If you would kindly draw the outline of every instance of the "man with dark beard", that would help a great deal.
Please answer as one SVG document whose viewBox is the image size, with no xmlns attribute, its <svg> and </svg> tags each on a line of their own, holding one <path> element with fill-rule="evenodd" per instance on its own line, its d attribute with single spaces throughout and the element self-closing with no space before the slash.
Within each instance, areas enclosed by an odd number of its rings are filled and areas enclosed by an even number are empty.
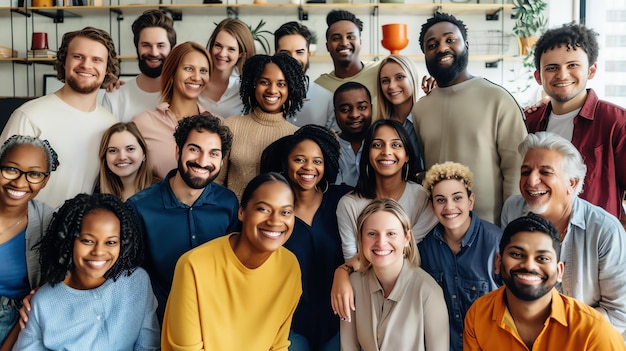
<svg viewBox="0 0 626 351">
<path fill-rule="evenodd" d="M 80 30 L 65 33 L 58 51 L 55 66 L 58 79 L 65 83 L 58 91 L 27 102 L 14 111 L 0 137 L 2 143 L 13 135 L 28 135 L 48 140 L 56 148 L 60 164 L 54 176 L 49 180 L 48 185 L 38 194 L 38 199 L 54 207 L 60 206 L 64 201 L 82 192 L 91 193 L 99 168 L 99 141 L 104 131 L 116 122 L 116 118 L 97 103 L 98 88 L 116 80 L 119 73 L 119 66 L 113 41 L 107 32 L 93 27 L 86 27 Z M 15 188 L 15 196 L 25 196 L 27 186 Z"/>
<path fill-rule="evenodd" d="M 554 288 L 562 279 L 565 263 L 560 260 L 561 247 L 559 233 L 550 221 L 531 213 L 527 216 L 519 218 L 510 223 L 504 230 L 495 260 L 496 272 L 501 274 L 504 286 L 476 300 L 470 308 L 465 318 L 464 343 L 464 351 L 493 350 L 521 351 L 534 350 L 574 350 L 578 351 L 595 350 L 625 350 L 624 342 L 619 334 L 598 311 L 573 298 L 561 294 Z"/>
<path fill-rule="evenodd" d="M 152 110 L 159 104 L 161 97 L 161 82 L 160 77 L 164 61 L 171 50 L 176 44 L 176 33 L 173 25 L 173 21 L 163 10 L 153 9 L 146 11 L 132 23 L 133 38 L 137 53 L 140 74 L 134 78 L 126 82 L 119 88 L 106 93 L 102 102 L 103 106 L 122 122 L 128 122 L 136 115 L 147 110 Z"/>
<path fill-rule="evenodd" d="M 153 289 L 158 301 L 157 315 L 161 322 L 171 286 L 176 262 L 181 255 L 191 249 L 211 240 L 240 229 L 237 198 L 233 192 L 213 181 L 220 172 L 223 158 L 230 150 L 233 138 L 229 128 L 223 125 L 218 117 L 210 115 L 195 115 L 180 120 L 174 134 L 178 167 L 170 172 L 165 179 L 138 193 L 128 200 L 129 205 L 134 208 L 145 231 L 145 253 L 144 266 L 151 278 Z"/>
<path fill-rule="evenodd" d="M 623 271 L 626 266 L 626 233 L 617 218 L 613 216 L 605 210 L 579 197 L 582 191 L 586 172 L 586 166 L 580 153 L 570 141 L 556 134 L 548 132 L 539 132 L 529 135 L 519 146 L 519 152 L 523 159 L 520 174 L 519 189 L 522 195 L 513 195 L 505 203 L 502 210 L 502 225 L 506 225 L 513 220 L 526 214 L 530 211 L 552 222 L 559 233 L 565 268 L 562 286 L 558 287 L 561 292 L 587 304 L 605 316 L 618 331 L 626 336 L 626 276 Z"/>
<path fill-rule="evenodd" d="M 482 196 L 476 199 L 474 210 L 480 217 L 498 225 L 502 205 L 508 196 L 517 192 L 518 171 L 521 159 L 515 151 L 519 144 L 527 134 L 522 112 L 513 97 L 503 88 L 485 79 L 473 76 L 467 71 L 469 44 L 467 40 L 467 30 L 463 22 L 450 15 L 443 13 L 436 13 L 422 27 L 419 38 L 420 46 L 425 55 L 426 64 L 429 72 L 436 80 L 438 88 L 433 90 L 430 94 L 417 101 L 412 112 L 414 127 L 423 144 L 426 170 L 437 163 L 449 161 L 461 163 L 472 169 L 475 174 L 475 192 Z"/>
</svg>

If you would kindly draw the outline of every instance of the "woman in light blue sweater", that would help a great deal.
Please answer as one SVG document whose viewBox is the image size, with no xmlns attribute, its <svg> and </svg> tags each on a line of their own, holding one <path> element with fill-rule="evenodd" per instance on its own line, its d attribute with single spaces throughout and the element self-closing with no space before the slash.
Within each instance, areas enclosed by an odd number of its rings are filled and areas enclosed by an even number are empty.
<svg viewBox="0 0 626 351">
<path fill-rule="evenodd" d="M 46 234 L 38 244 L 44 284 L 33 297 L 26 327 L 20 333 L 13 350 L 158 350 L 160 329 L 155 314 L 157 304 L 147 273 L 138 266 L 142 258 L 141 234 L 135 216 L 130 207 L 111 194 L 79 195 L 65 202 L 53 219 Z"/>
</svg>

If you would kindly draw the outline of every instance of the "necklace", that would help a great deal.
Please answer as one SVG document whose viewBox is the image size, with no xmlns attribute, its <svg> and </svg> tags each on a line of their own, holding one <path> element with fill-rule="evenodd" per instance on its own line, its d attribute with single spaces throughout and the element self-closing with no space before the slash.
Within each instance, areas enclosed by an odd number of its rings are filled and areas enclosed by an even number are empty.
<svg viewBox="0 0 626 351">
<path fill-rule="evenodd" d="M 9 231 L 21 223 L 26 216 L 28 212 L 26 211 L 20 218 L 18 221 L 9 227 L 3 230 L 0 234 L 3 234 Z"/>
</svg>

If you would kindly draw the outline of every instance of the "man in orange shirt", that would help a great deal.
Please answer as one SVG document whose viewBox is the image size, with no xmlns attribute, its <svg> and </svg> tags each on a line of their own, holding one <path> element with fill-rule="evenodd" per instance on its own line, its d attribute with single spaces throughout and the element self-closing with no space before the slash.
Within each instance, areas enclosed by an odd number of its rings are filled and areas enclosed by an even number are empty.
<svg viewBox="0 0 626 351">
<path fill-rule="evenodd" d="M 560 235 L 550 221 L 531 213 L 527 216 L 518 218 L 507 225 L 502 236 L 499 251 L 495 259 L 496 272 L 501 274 L 504 286 L 476 300 L 466 315 L 464 335 L 464 350 L 507 350 L 511 351 L 524 350 L 596 350 L 600 351 L 613 350 L 626 350 L 623 339 L 616 329 L 599 312 L 583 303 L 559 293 L 554 287 L 561 282 L 564 266 L 560 260 Z"/>
</svg>

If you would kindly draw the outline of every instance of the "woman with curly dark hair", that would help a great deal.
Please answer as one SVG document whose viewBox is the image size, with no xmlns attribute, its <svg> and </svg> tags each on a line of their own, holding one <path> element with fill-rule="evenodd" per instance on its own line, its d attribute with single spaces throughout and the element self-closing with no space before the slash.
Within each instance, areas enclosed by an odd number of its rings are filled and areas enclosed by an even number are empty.
<svg viewBox="0 0 626 351">
<path fill-rule="evenodd" d="M 301 109 L 307 90 L 307 81 L 299 62 L 286 54 L 277 54 L 273 56 L 263 55 L 256 55 L 247 60 L 243 68 L 240 93 L 244 106 L 244 115 L 226 118 L 223 124 L 229 127 L 233 134 L 233 145 L 229 157 L 225 159 L 218 181 L 231 190 L 240 198 L 243 190 L 247 183 L 259 173 L 259 165 L 262 152 L 270 144 L 280 138 L 294 133 L 299 128 L 288 122 L 286 117 L 292 117 Z"/>
<path fill-rule="evenodd" d="M 0 350 L 10 349 L 15 341 L 19 330 L 16 324 L 19 316 L 18 310 L 22 304 L 21 299 L 40 285 L 40 268 L 37 251 L 31 248 L 42 236 L 52 216 L 53 208 L 35 199 L 41 189 L 45 187 L 49 179 L 50 172 L 55 170 L 58 162 L 56 153 L 47 142 L 31 136 L 13 135 L 0 148 L 0 201 L 0 257 L 2 257 L 2 269 L 0 273 Z"/>
<path fill-rule="evenodd" d="M 339 320 L 334 314 L 328 297 L 331 290 L 334 270 L 343 262 L 336 212 L 337 206 L 341 197 L 352 189 L 346 185 L 334 185 L 339 169 L 340 144 L 334 132 L 322 126 L 310 124 L 302 127 L 292 135 L 280 139 L 269 146 L 263 153 L 261 161 L 261 173 L 270 170 L 282 172 L 294 189 L 296 197 L 294 213 L 296 217 L 293 233 L 284 246 L 296 255 L 302 272 L 303 294 L 294 315 L 291 327 L 289 350 L 339 350 Z"/>
<path fill-rule="evenodd" d="M 63 349 L 70 350 L 157 350 L 159 346 L 159 328 L 155 313 L 157 303 L 153 293 L 148 275 L 139 265 L 143 257 L 141 233 L 134 211 L 112 194 L 79 195 L 66 201 L 54 216 L 46 233 L 37 245 L 42 269 L 42 280 L 46 283 L 33 295 L 27 325 L 20 333 L 15 348 L 19 350 Z"/>
</svg>

